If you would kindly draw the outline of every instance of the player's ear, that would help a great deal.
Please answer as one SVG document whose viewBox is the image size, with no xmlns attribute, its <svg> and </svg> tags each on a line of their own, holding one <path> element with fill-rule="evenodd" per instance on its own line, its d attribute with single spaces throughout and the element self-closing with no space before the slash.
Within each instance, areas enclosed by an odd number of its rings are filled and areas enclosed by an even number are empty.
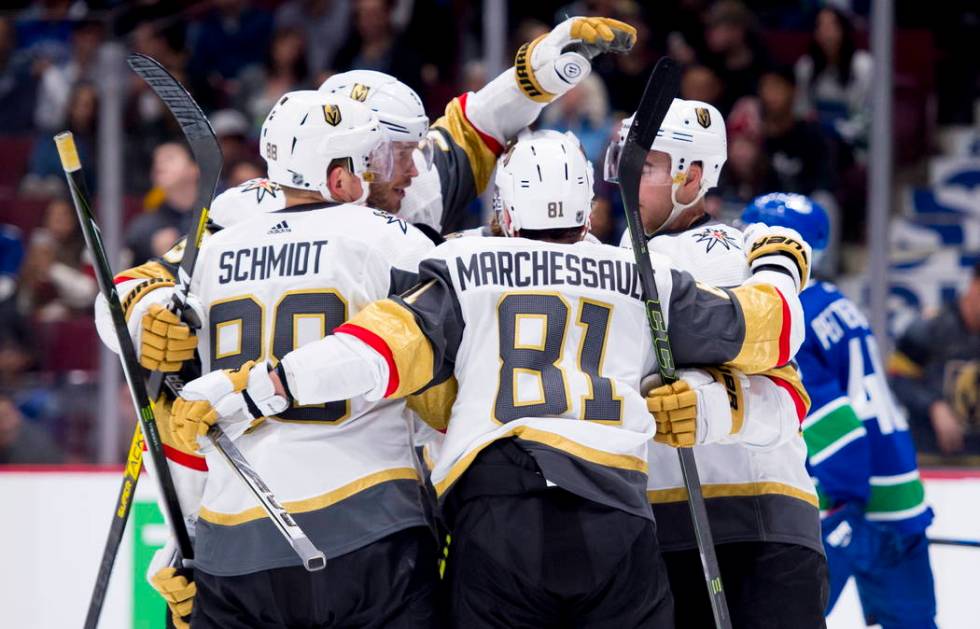
<svg viewBox="0 0 980 629">
<path fill-rule="evenodd" d="M 356 200 L 361 196 L 360 183 L 359 179 L 349 171 L 345 165 L 338 163 L 332 163 L 328 168 L 327 183 L 331 196 L 335 200 L 341 202 L 350 202 Z"/>
<path fill-rule="evenodd" d="M 685 185 L 690 187 L 696 190 L 700 189 L 703 173 L 703 166 L 701 161 L 695 161 L 690 164 L 687 174 Z"/>
</svg>

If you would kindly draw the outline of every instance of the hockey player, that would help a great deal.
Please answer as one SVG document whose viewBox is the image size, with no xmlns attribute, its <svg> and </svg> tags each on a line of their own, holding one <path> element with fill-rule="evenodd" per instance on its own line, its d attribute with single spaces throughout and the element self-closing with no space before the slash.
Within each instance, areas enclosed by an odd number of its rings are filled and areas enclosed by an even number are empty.
<svg viewBox="0 0 980 629">
<path fill-rule="evenodd" d="M 693 445 L 731 617 L 735 627 L 761 626 L 822 627 L 826 592 L 826 566 L 822 549 L 816 493 L 805 467 L 806 447 L 798 432 L 809 402 L 799 376 L 784 354 L 775 369 L 751 377 L 732 369 L 682 369 L 674 386 L 657 388 L 651 395 L 659 424 L 657 442 L 650 447 L 648 497 L 652 504 L 677 609 L 676 627 L 712 626 L 713 621 L 689 511 L 682 473 L 674 447 Z M 755 240 L 752 227 L 746 232 L 713 221 L 704 209 L 704 193 L 716 185 L 727 156 L 725 124 L 717 109 L 704 102 L 674 99 L 647 158 L 640 185 L 641 216 L 646 233 L 657 233 L 649 242 L 650 251 L 667 255 L 678 268 L 688 271 L 699 281 L 731 289 L 747 280 L 768 247 L 748 248 L 742 243 Z M 618 152 L 629 130 L 629 118 L 606 156 L 606 179 L 617 181 Z M 697 422 L 671 422 L 671 416 L 686 413 Z M 629 234 L 623 234 L 623 245 L 629 246 Z"/>
<path fill-rule="evenodd" d="M 876 340 L 863 313 L 831 283 L 821 282 L 809 286 L 801 295 L 807 322 L 806 338 L 797 358 L 813 406 L 802 427 L 808 450 L 809 468 L 816 481 L 821 503 L 823 537 L 829 565 L 830 581 L 829 614 L 848 579 L 854 575 L 867 624 L 879 624 L 885 629 L 902 627 L 933 628 L 936 605 L 925 530 L 933 519 L 917 469 L 914 446 L 904 417 L 889 391 Z M 755 199 L 743 212 L 742 221 L 789 227 L 800 232 L 818 253 L 826 246 L 830 226 L 825 209 L 808 198 L 793 194 L 770 194 Z"/>
<path fill-rule="evenodd" d="M 328 560 L 323 573 L 308 573 L 225 462 L 210 463 L 196 526 L 194 628 L 321 625 L 341 617 L 349 627 L 427 627 L 435 625 L 436 547 L 421 508 L 416 471 L 402 404 L 373 404 L 358 400 L 298 407 L 266 402 L 257 397 L 253 402 L 267 421 L 230 435 Z M 284 210 L 258 216 L 214 234 L 202 247 L 191 289 L 202 305 L 199 350 L 203 371 L 234 369 L 254 387 L 261 387 L 261 371 L 295 348 L 322 337 L 371 302 L 414 282 L 418 261 L 433 245 L 422 233 L 389 214 L 363 206 L 370 181 L 385 181 L 390 175 L 390 148 L 373 113 L 359 102 L 311 91 L 286 94 L 269 114 L 262 132 L 270 179 L 280 185 L 287 201 Z M 195 380 L 183 389 L 187 397 L 211 395 L 228 381 L 220 370 Z M 196 451 L 198 443 L 181 439 L 182 409 L 174 405 L 170 434 L 184 451 Z"/>
<path fill-rule="evenodd" d="M 273 380 L 276 392 L 247 384 L 241 372 L 210 374 L 224 381 L 204 395 L 193 382 L 188 401 L 178 401 L 184 433 L 193 438 L 217 420 L 229 431 L 239 431 L 257 415 L 228 414 L 246 396 L 261 405 L 293 400 L 304 405 L 363 396 L 369 400 L 398 398 L 456 377 L 459 387 L 432 476 L 454 534 L 446 576 L 454 627 L 669 626 L 672 621 L 670 596 L 646 494 L 646 447 L 656 431 L 638 388 L 655 363 L 635 266 L 626 250 L 581 241 L 588 229 L 592 195 L 592 168 L 574 143 L 547 137 L 519 142 L 497 163 L 497 181 L 507 238 L 458 238 L 442 244 L 422 263 L 420 283 L 406 293 L 368 306 L 328 337 L 289 353 L 270 376 L 259 366 L 248 377 Z M 689 274 L 672 270 L 662 257 L 655 260 L 656 279 L 678 364 L 723 364 L 750 372 L 772 368 L 802 341 L 796 292 L 806 274 L 806 245 L 783 237 L 771 244 L 747 283 L 730 291 L 696 285 Z M 790 270 L 779 261 L 784 255 L 801 265 Z M 774 234 L 759 231 L 760 243 Z"/>
<path fill-rule="evenodd" d="M 465 93 L 452 100 L 430 129 L 422 101 L 412 89 L 388 75 L 376 71 L 356 70 L 335 75 L 325 81 L 319 90 L 340 94 L 365 103 L 375 111 L 398 152 L 403 155 L 415 146 L 420 148 L 412 152 L 417 176 L 409 177 L 406 169 L 396 170 L 395 180 L 387 185 L 373 187 L 367 204 L 390 212 L 409 222 L 427 225 L 440 234 L 457 231 L 466 221 L 466 208 L 487 186 L 496 161 L 506 145 L 521 130 L 533 123 L 546 105 L 569 91 L 591 72 L 591 58 L 606 52 L 627 53 L 636 41 L 636 29 L 628 24 L 605 17 L 572 17 L 562 22 L 548 33 L 520 47 L 514 65 L 478 91 Z"/>
</svg>

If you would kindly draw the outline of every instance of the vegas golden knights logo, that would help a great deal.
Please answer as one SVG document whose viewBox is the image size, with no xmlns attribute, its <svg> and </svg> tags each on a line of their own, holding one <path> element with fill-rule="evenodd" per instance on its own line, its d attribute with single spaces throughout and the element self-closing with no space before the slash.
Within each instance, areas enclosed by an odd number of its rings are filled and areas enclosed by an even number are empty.
<svg viewBox="0 0 980 629">
<path fill-rule="evenodd" d="M 331 104 L 328 104 L 323 106 L 325 121 L 332 126 L 336 126 L 340 123 L 342 118 L 339 106 Z"/>
<path fill-rule="evenodd" d="M 696 107 L 695 109 L 696 117 L 698 122 L 702 127 L 707 128 L 711 125 L 711 120 L 710 113 L 708 109 L 703 107 Z"/>
<path fill-rule="evenodd" d="M 370 87 L 359 83 L 355 83 L 352 89 L 350 94 L 350 98 L 357 101 L 364 102 L 369 94 Z"/>
</svg>

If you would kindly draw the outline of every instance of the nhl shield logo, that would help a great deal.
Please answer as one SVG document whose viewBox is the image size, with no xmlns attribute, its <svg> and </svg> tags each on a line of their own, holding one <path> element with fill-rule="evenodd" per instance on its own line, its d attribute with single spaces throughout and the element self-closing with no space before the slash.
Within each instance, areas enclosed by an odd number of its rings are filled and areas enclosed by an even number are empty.
<svg viewBox="0 0 980 629">
<path fill-rule="evenodd" d="M 350 95 L 350 98 L 357 101 L 364 102 L 366 99 L 370 90 L 370 87 L 359 83 L 355 83 L 352 88 Z"/>
<path fill-rule="evenodd" d="M 703 107 L 696 107 L 694 111 L 698 122 L 702 127 L 707 128 L 711 125 L 711 118 L 710 113 L 708 109 Z"/>
<path fill-rule="evenodd" d="M 328 104 L 323 106 L 325 121 L 332 126 L 336 126 L 342 121 L 341 113 L 338 105 Z"/>
</svg>

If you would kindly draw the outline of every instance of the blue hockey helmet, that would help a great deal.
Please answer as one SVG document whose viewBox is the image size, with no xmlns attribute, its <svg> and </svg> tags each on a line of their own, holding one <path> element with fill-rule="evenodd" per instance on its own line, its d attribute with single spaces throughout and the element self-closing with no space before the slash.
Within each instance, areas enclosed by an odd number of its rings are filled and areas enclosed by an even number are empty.
<svg viewBox="0 0 980 629">
<path fill-rule="evenodd" d="M 781 226 L 796 230 L 807 242 L 815 253 L 822 251 L 827 247 L 830 230 L 829 218 L 826 209 L 818 203 L 805 195 L 790 193 L 771 193 L 754 198 L 745 208 L 740 218 L 743 224 L 762 223 L 772 226 Z"/>
</svg>

